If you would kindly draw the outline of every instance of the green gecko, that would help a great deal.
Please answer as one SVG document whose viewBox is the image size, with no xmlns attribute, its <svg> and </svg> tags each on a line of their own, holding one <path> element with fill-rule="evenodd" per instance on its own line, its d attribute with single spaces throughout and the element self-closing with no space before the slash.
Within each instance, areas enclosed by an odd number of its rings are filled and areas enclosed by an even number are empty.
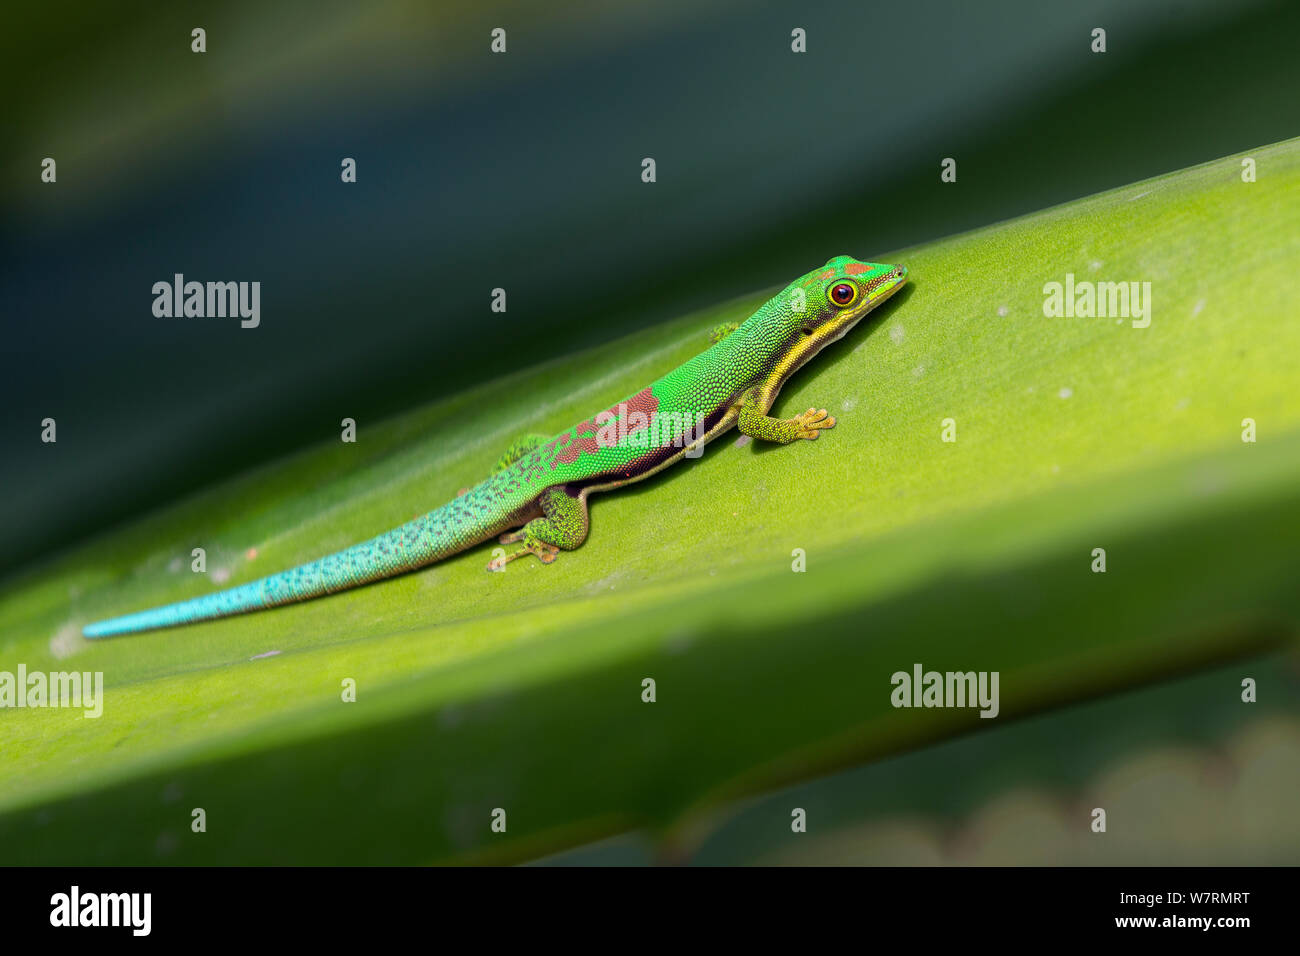
<svg viewBox="0 0 1300 956">
<path fill-rule="evenodd" d="M 748 437 L 781 443 L 815 439 L 836 420 L 816 407 L 787 420 L 767 416 L 780 390 L 793 373 L 907 283 L 906 267 L 838 257 L 787 285 L 742 323 L 728 323 L 711 331 L 712 346 L 622 402 L 554 436 L 531 435 L 518 440 L 503 454 L 491 476 L 442 507 L 366 542 L 288 570 L 213 594 L 86 625 L 85 637 L 96 638 L 186 624 L 303 601 L 408 572 L 459 553 L 498 535 L 501 543 L 520 547 L 490 561 L 488 570 L 502 570 L 509 561 L 531 554 L 550 565 L 561 550 L 576 550 L 588 536 L 588 496 L 645 479 L 688 456 L 696 457 L 705 444 L 735 426 Z"/>
</svg>

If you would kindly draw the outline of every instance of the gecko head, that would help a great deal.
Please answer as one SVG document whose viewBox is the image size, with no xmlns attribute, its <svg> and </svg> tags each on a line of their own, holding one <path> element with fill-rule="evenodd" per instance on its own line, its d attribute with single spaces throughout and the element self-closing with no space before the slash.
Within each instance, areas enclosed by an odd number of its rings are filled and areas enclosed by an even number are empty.
<svg viewBox="0 0 1300 956">
<path fill-rule="evenodd" d="M 838 256 L 794 282 L 784 292 L 791 321 L 804 341 L 796 343 L 796 349 L 805 360 L 826 345 L 840 338 L 868 313 L 894 294 L 906 283 L 908 273 L 905 265 L 865 262 L 846 256 Z"/>
</svg>

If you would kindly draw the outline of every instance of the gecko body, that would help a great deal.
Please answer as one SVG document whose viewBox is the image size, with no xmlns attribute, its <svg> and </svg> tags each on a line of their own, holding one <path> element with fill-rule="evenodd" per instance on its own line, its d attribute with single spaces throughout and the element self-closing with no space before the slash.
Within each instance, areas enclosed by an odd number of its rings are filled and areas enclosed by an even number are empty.
<svg viewBox="0 0 1300 956">
<path fill-rule="evenodd" d="M 288 570 L 204 596 L 86 625 L 84 635 L 97 638 L 192 623 L 308 600 L 415 570 L 499 536 L 502 544 L 519 546 L 489 562 L 488 570 L 501 570 L 508 562 L 530 554 L 549 565 L 561 550 L 577 549 L 588 535 L 588 495 L 645 479 L 691 454 L 733 426 L 753 438 L 783 443 L 815 439 L 836 420 L 815 407 L 787 420 L 767 416 L 782 386 L 794 372 L 907 283 L 904 266 L 864 262 L 841 255 L 789 284 L 741 323 L 730 323 L 712 330 L 713 345 L 637 393 L 553 437 L 533 434 L 517 441 L 503 454 L 491 476 L 441 507 L 370 540 Z"/>
</svg>

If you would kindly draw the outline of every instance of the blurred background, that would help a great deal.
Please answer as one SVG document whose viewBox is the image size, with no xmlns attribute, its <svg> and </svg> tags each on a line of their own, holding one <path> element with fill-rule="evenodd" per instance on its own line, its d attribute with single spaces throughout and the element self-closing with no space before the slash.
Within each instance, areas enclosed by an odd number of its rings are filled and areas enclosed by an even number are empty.
<svg viewBox="0 0 1300 956">
<path fill-rule="evenodd" d="M 1295 654 L 1265 657 L 1068 707 L 789 787 L 720 808 L 685 847 L 665 847 L 656 834 L 636 832 L 544 858 L 542 865 L 637 865 L 688 862 L 697 865 L 828 865 L 1097 866 L 1294 865 L 1300 832 L 1293 801 L 1300 784 L 1300 670 Z M 1259 706 L 1243 707 L 1233 690 L 1247 672 L 1276 690 Z M 1115 839 L 1102 839 L 1081 825 L 1096 807 L 1105 807 Z M 783 825 L 794 806 L 806 810 L 810 839 L 790 839 Z"/>
<path fill-rule="evenodd" d="M 1300 4 L 1278 0 L 1085 0 L 1067 5 L 1030 0 L 876 2 L 664 2 L 642 8 L 611 2 L 228 2 L 88 4 L 84 0 L 14 7 L 0 45 L 7 104 L 0 121 L 0 391 L 0 578 L 15 578 L 78 543 L 265 463 L 336 436 L 343 416 L 365 425 L 511 372 L 791 278 L 839 252 L 866 258 L 1300 134 Z M 679 846 L 659 833 L 634 833 L 545 860 L 549 863 L 699 862 L 1166 863 L 1210 858 L 1231 862 L 1290 862 L 1300 839 L 1292 806 L 1300 763 L 1300 677 L 1293 654 L 1253 660 L 1251 673 L 1274 690 L 1256 709 L 1238 705 L 1239 666 L 1132 690 L 946 742 L 728 806 Z M 244 331 L 234 319 L 156 319 L 151 287 L 178 272 L 193 280 L 261 282 L 261 327 Z M 1099 803 L 1116 809 L 1144 833 L 1103 859 L 1067 819 Z M 819 829 L 795 854 L 770 834 L 791 805 L 807 807 Z M 958 183 L 939 183 L 943 158 L 958 159 Z M 43 418 L 58 420 L 58 444 L 40 443 Z M 808 55 L 789 52 L 793 28 L 807 31 Z M 357 183 L 339 181 L 343 157 L 357 160 Z M 489 52 L 494 27 L 507 30 L 507 53 Z M 57 160 L 57 184 L 40 182 L 43 158 Z M 507 289 L 508 312 L 490 311 L 492 289 Z M 190 52 L 192 28 L 205 28 L 207 53 Z M 1093 28 L 1106 29 L 1107 53 L 1090 52 Z M 641 183 L 644 157 L 657 161 L 657 183 Z M 1014 821 L 1017 840 L 997 838 Z"/>
<path fill-rule="evenodd" d="M 365 423 L 491 377 L 792 276 L 840 251 L 866 257 L 1297 134 L 1300 4 L 1185 0 L 1043 3 L 666 2 L 642 9 L 622 3 L 315 2 L 51 3 L 9 10 L 0 61 L 9 98 L 0 125 L 0 305 L 4 332 L 0 448 L 0 575 L 21 568 L 140 512 L 336 433 L 344 415 Z M 151 286 L 179 272 L 193 279 L 261 281 L 262 327 L 244 331 L 231 319 L 155 319 Z M 959 158 L 957 186 L 940 187 L 939 161 Z M 809 56 L 789 52 L 792 28 L 806 29 Z M 40 421 L 55 417 L 61 442 L 41 444 Z M 492 28 L 507 29 L 507 53 L 488 52 Z M 357 159 L 358 182 L 340 183 L 342 157 Z M 494 287 L 508 290 L 508 313 L 488 310 Z M 57 184 L 39 181 L 44 157 L 57 159 Z M 656 159 L 658 182 L 641 184 L 642 158 Z M 189 51 L 194 26 L 207 30 L 207 53 Z M 1090 32 L 1107 29 L 1107 53 L 1090 52 Z"/>
</svg>

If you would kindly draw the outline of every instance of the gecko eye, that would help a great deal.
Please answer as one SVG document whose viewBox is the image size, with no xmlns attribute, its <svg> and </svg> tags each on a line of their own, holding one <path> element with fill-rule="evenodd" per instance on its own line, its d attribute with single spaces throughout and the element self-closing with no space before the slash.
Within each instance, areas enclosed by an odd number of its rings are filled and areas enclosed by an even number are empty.
<svg viewBox="0 0 1300 956">
<path fill-rule="evenodd" d="M 840 307 L 846 307 L 854 302 L 858 293 L 856 285 L 848 283 L 841 283 L 832 287 L 830 291 L 830 297 L 833 303 Z"/>
</svg>

